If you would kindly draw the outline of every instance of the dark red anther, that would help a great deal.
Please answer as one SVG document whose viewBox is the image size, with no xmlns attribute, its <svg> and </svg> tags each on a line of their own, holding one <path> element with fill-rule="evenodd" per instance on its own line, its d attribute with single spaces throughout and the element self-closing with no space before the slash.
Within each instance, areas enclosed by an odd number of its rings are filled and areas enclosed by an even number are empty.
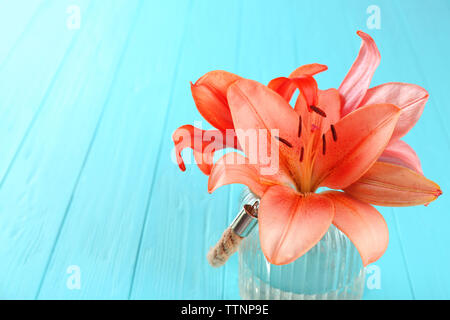
<svg viewBox="0 0 450 320">
<path fill-rule="evenodd" d="M 323 149 L 322 148 L 323 155 L 325 155 L 326 151 L 326 139 L 325 134 L 322 135 Z"/>
<path fill-rule="evenodd" d="M 275 137 L 276 139 L 283 143 L 290 148 L 292 148 L 293 147 L 291 143 L 290 143 L 286 140 L 280 137 L 276 136 Z"/>
<path fill-rule="evenodd" d="M 312 105 L 311 104 L 310 109 L 318 114 L 323 117 L 327 117 L 326 113 L 321 109 L 316 106 Z"/>
<path fill-rule="evenodd" d="M 334 142 L 335 141 L 337 141 L 337 133 L 335 128 L 334 125 L 331 125 L 331 130 Z"/>
<path fill-rule="evenodd" d="M 300 157 L 300 162 L 302 162 L 304 157 L 304 147 L 301 148 Z"/>
<path fill-rule="evenodd" d="M 302 118 L 303 117 L 299 116 L 299 124 L 298 133 L 298 137 L 301 137 L 302 129 Z"/>
</svg>

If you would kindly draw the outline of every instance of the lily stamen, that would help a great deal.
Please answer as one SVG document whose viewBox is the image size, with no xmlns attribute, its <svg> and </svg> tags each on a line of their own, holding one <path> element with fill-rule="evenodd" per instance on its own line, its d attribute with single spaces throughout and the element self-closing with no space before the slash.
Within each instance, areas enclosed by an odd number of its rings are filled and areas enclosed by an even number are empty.
<svg viewBox="0 0 450 320">
<path fill-rule="evenodd" d="M 312 105 L 311 104 L 310 109 L 321 116 L 325 118 L 326 117 L 327 117 L 326 113 L 321 109 L 316 106 Z"/>
<path fill-rule="evenodd" d="M 290 148 L 294 147 L 293 146 L 292 144 L 285 139 L 277 136 L 274 136 L 276 139 L 283 143 Z"/>
<path fill-rule="evenodd" d="M 329 126 L 331 127 L 331 130 L 334 142 L 335 141 L 337 141 L 337 133 L 335 128 L 334 125 Z"/>
<path fill-rule="evenodd" d="M 322 135 L 323 149 L 322 148 L 323 155 L 325 155 L 326 151 L 326 139 L 325 134 Z"/>
<path fill-rule="evenodd" d="M 299 116 L 299 124 L 298 133 L 298 137 L 301 137 L 302 129 L 302 118 L 303 117 Z"/>
</svg>

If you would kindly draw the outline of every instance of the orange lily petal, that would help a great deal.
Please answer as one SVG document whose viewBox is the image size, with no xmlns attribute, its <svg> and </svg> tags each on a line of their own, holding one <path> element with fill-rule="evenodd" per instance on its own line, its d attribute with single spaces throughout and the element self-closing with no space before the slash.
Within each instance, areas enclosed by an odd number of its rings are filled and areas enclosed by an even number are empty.
<svg viewBox="0 0 450 320">
<path fill-rule="evenodd" d="M 301 134 L 305 142 L 306 142 L 304 160 L 300 165 L 301 175 L 304 179 L 301 183 L 306 192 L 310 185 L 309 179 L 310 181 L 312 160 L 314 158 L 314 154 L 322 142 L 322 135 L 328 131 L 334 125 L 340 120 L 340 105 L 341 101 L 339 93 L 336 89 L 329 89 L 324 91 L 319 90 L 317 107 L 326 115 L 326 117 L 310 110 L 308 110 L 306 100 L 300 95 L 299 95 L 295 105 L 295 110 L 299 115 L 302 122 Z"/>
<path fill-rule="evenodd" d="M 215 163 L 208 181 L 208 192 L 211 193 L 221 186 L 236 183 L 243 184 L 249 187 L 252 192 L 261 198 L 264 193 L 271 185 L 280 184 L 293 184 L 288 176 L 282 175 L 265 176 L 261 175 L 260 169 L 257 164 L 251 164 L 249 159 L 242 155 L 235 152 L 231 152 L 226 154 Z"/>
<path fill-rule="evenodd" d="M 341 189 L 346 187 L 360 178 L 372 165 L 379 157 L 384 150 L 389 141 L 397 121 L 400 114 L 400 109 L 393 105 L 387 104 L 381 104 L 379 105 L 366 106 L 356 110 L 340 120 L 335 126 L 335 130 L 337 133 L 337 140 L 334 141 L 332 130 L 329 130 L 323 137 L 323 148 L 316 157 L 313 173 L 313 178 L 316 186 L 326 186 L 333 189 Z"/>
<path fill-rule="evenodd" d="M 281 96 L 289 103 L 296 89 L 299 89 L 300 95 L 305 101 L 308 108 L 312 105 L 317 105 L 317 96 L 318 88 L 317 83 L 312 76 L 303 75 L 295 78 L 290 78 L 282 77 L 276 78 L 270 81 L 268 87 L 276 92 Z"/>
<path fill-rule="evenodd" d="M 214 151 L 212 152 L 206 152 L 204 153 L 200 151 L 195 151 L 197 150 L 193 149 L 193 153 L 195 161 L 198 167 L 205 175 L 209 175 L 211 171 L 213 165 Z"/>
<path fill-rule="evenodd" d="M 289 78 L 285 77 L 279 77 L 271 80 L 267 86 L 271 89 L 278 93 L 281 96 L 288 102 L 290 101 L 293 94 L 296 89 L 295 85 L 291 85 L 291 82 Z"/>
<path fill-rule="evenodd" d="M 332 88 L 327 90 L 319 90 L 318 97 L 318 102 L 317 106 L 326 113 L 326 117 L 324 118 L 326 126 L 337 123 L 340 119 L 340 115 L 341 103 L 340 96 L 338 90 Z"/>
<path fill-rule="evenodd" d="M 181 170 L 185 171 L 186 167 L 181 154 L 185 148 L 192 148 L 194 151 L 194 155 L 197 165 L 204 174 L 208 175 L 210 174 L 213 163 L 214 152 L 226 148 L 231 148 L 240 149 L 235 135 L 227 135 L 220 131 L 216 130 L 202 130 L 190 125 L 185 125 L 180 127 L 173 133 L 172 137 L 175 144 L 175 150 L 177 162 Z M 233 132 L 228 129 L 228 133 Z"/>
<path fill-rule="evenodd" d="M 242 78 L 240 76 L 224 71 L 218 70 L 209 72 L 200 78 L 195 84 L 191 84 L 191 90 L 197 108 L 202 116 L 214 127 L 223 131 L 234 128 L 226 97 L 228 87 L 235 81 Z"/>
<path fill-rule="evenodd" d="M 264 130 L 268 136 L 268 145 L 272 150 L 279 145 L 280 154 L 284 156 L 280 158 L 280 168 L 287 171 L 287 166 L 290 161 L 297 163 L 299 158 L 301 142 L 298 136 L 299 118 L 291 106 L 279 95 L 267 87 L 255 81 L 243 79 L 235 82 L 228 90 L 227 96 L 229 103 L 239 143 L 243 149 L 245 154 L 251 159 L 254 155 L 252 153 L 254 149 L 252 145 L 247 143 L 247 134 L 251 129 L 255 134 L 255 131 Z M 269 161 L 261 151 L 257 156 L 261 163 Z M 278 136 L 272 136 L 274 130 L 279 130 Z"/>
<path fill-rule="evenodd" d="M 313 194 L 303 195 L 296 192 L 291 188 L 284 186 L 273 186 L 268 189 L 261 199 L 258 215 L 259 232 L 262 251 L 269 262 L 278 265 L 290 263 L 300 257 L 315 245 L 323 236 L 327 231 L 332 221 L 334 214 L 333 202 L 328 198 L 318 194 Z"/>
<path fill-rule="evenodd" d="M 415 151 L 405 142 L 401 140 L 397 140 L 393 141 L 391 141 L 386 148 L 378 160 L 382 162 L 386 162 L 403 166 L 413 170 L 423 175 L 423 173 L 421 165 L 420 160 Z"/>
<path fill-rule="evenodd" d="M 386 83 L 373 88 L 369 89 L 361 103 L 362 106 L 372 104 L 387 103 L 394 104 L 403 110 L 400 117 L 391 139 L 396 140 L 402 137 L 416 124 L 422 113 L 429 96 L 428 92 L 418 85 L 402 83 Z"/>
<path fill-rule="evenodd" d="M 342 192 L 330 191 L 321 194 L 328 197 L 333 201 L 335 208 L 335 214 L 333 220 L 333 224 L 345 234 L 353 243 L 359 252 L 364 266 L 376 261 L 383 255 L 387 248 L 389 240 L 389 234 L 386 222 L 383 217 L 375 208 L 368 204 L 353 198 Z"/>
<path fill-rule="evenodd" d="M 290 74 L 289 78 L 294 78 L 299 77 L 305 75 L 313 76 L 314 75 L 322 72 L 327 70 L 329 68 L 325 65 L 314 63 L 312 64 L 310 64 L 304 65 L 299 67 Z"/>
<path fill-rule="evenodd" d="M 356 109 L 360 104 L 364 97 L 369 86 L 374 73 L 379 64 L 381 57 L 377 47 L 373 39 L 367 34 L 361 31 L 356 32 L 362 38 L 362 44 L 358 55 L 351 68 L 339 88 L 339 91 L 343 98 L 344 102 L 342 109 L 342 116 L 344 116 Z"/>
<path fill-rule="evenodd" d="M 308 110 L 305 99 L 299 96 L 296 102 L 294 110 L 301 116 L 303 124 L 302 133 L 309 137 L 316 129 L 322 131 L 318 134 L 319 138 L 323 132 L 324 133 L 330 129 L 330 125 L 337 123 L 340 119 L 340 104 L 341 102 L 339 92 L 335 89 L 331 88 L 331 89 L 318 91 L 318 98 L 317 107 L 325 113 L 326 117 L 321 116 L 314 112 Z"/>
<path fill-rule="evenodd" d="M 242 79 L 235 82 L 229 89 L 227 95 L 233 120 L 236 129 L 279 129 L 281 134 L 285 139 L 292 140 L 297 136 L 298 122 L 298 118 L 292 107 L 277 94 L 265 86 L 253 80 Z"/>
<path fill-rule="evenodd" d="M 292 72 L 288 78 L 284 77 L 275 78 L 269 82 L 268 87 L 280 94 L 288 103 L 291 100 L 292 96 L 297 88 L 302 91 L 302 85 L 300 81 L 295 82 L 290 80 L 295 78 L 304 79 L 306 78 L 308 81 L 308 75 L 310 79 L 314 75 L 321 72 L 325 71 L 329 68 L 325 65 L 315 63 L 313 64 L 303 65 Z M 314 83 L 316 88 L 318 87 L 313 78 Z"/>
<path fill-rule="evenodd" d="M 433 201 L 443 193 L 437 184 L 412 170 L 404 167 L 388 163 L 380 162 L 376 162 L 368 172 L 353 184 L 344 189 L 345 192 L 356 198 L 368 203 L 381 206 L 388 206 L 397 207 L 427 204 Z"/>
</svg>

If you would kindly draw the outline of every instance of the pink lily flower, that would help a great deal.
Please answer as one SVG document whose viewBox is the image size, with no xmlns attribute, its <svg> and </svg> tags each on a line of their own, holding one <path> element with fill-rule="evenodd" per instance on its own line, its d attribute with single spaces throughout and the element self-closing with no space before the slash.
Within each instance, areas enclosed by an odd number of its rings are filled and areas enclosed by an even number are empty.
<svg viewBox="0 0 450 320">
<path fill-rule="evenodd" d="M 371 78 L 379 62 L 379 53 L 373 40 L 366 34 L 358 32 L 363 41 L 359 55 L 339 89 L 319 90 L 313 74 L 326 70 L 326 66 L 315 64 L 300 67 L 289 76 L 272 80 L 268 86 L 221 71 L 208 73 L 192 86 L 193 97 L 200 112 L 217 130 L 217 136 L 223 136 L 229 129 L 237 138 L 227 145 L 221 141 L 210 149 L 211 140 L 194 147 L 194 139 L 182 134 L 186 127 L 179 128 L 174 134 L 179 166 L 184 168 L 181 152 L 184 147 L 193 147 L 197 159 L 210 161 L 199 165 L 204 173 L 209 174 L 208 191 L 212 192 L 222 185 L 237 183 L 247 185 L 261 200 L 258 219 L 261 247 L 268 261 L 274 264 L 287 264 L 300 257 L 315 245 L 333 224 L 348 236 L 358 250 L 365 266 L 380 258 L 387 248 L 389 235 L 385 219 L 371 204 L 386 206 L 409 206 L 429 203 L 442 194 L 439 186 L 422 174 L 418 157 L 408 145 L 399 139 L 410 130 L 420 116 L 428 96 L 425 90 L 415 85 L 391 83 L 368 89 Z M 247 143 L 246 130 L 262 130 L 267 133 L 267 143 L 270 149 L 279 152 L 279 169 L 272 173 L 263 175 L 262 168 L 267 165 L 267 157 L 258 155 L 252 162 L 251 146 Z M 235 152 L 227 153 L 213 165 L 212 158 L 214 151 L 225 147 L 235 147 L 246 155 Z M 300 93 L 293 109 L 288 102 L 297 88 Z M 319 187 L 326 187 L 333 190 L 317 193 Z M 279 131 L 277 137 L 272 134 L 274 129 Z"/>
</svg>

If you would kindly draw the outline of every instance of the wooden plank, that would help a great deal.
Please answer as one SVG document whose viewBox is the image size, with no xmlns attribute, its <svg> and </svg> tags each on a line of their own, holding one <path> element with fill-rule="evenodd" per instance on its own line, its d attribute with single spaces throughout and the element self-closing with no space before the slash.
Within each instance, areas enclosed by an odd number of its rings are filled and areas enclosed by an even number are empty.
<svg viewBox="0 0 450 320">
<path fill-rule="evenodd" d="M 108 10 L 99 2 L 85 15 L 77 43 L 68 55 L 47 98 L 43 102 L 41 112 L 24 143 L 21 147 L 0 192 L 0 223 L 4 230 L 0 235 L 0 260 L 9 262 L 0 264 L 1 284 L 0 296 L 7 298 L 34 298 L 37 294 L 62 223 L 87 152 L 99 121 L 115 75 L 115 69 L 118 64 L 134 18 L 137 12 L 137 1 L 118 1 Z M 55 16 L 44 17 L 53 21 Z M 44 55 L 48 48 L 39 54 Z M 22 78 L 29 73 L 21 74 Z"/>
<path fill-rule="evenodd" d="M 353 1 L 351 10 L 345 11 L 340 16 L 349 27 L 345 35 L 345 39 L 343 42 L 344 32 L 340 35 L 336 34 L 336 38 L 341 44 L 343 55 L 339 54 L 336 60 L 346 61 L 340 78 L 343 79 L 359 48 L 360 41 L 357 36 L 351 37 L 355 31 L 360 29 L 368 33 L 374 38 L 381 53 L 381 62 L 371 82 L 371 87 L 387 82 L 400 81 L 409 82 L 420 81 L 403 71 L 399 59 L 399 52 L 404 49 L 398 42 L 398 34 L 404 31 L 397 25 L 399 16 L 391 2 L 387 1 L 379 1 L 376 5 L 380 8 L 381 16 L 381 29 L 368 29 L 366 24 L 369 16 L 365 10 L 374 3 L 368 1 Z M 390 234 L 390 241 L 387 250 L 380 260 L 372 264 L 380 271 L 381 279 L 381 288 L 366 287 L 364 297 L 366 299 L 409 299 L 414 297 L 407 261 L 404 252 L 404 243 L 401 239 L 399 228 L 394 211 L 390 208 L 376 207 L 386 219 Z M 367 278 L 373 274 L 368 273 Z"/>
<path fill-rule="evenodd" d="M 0 69 L 8 58 L 11 57 L 15 47 L 17 46 L 33 25 L 33 23 L 40 13 L 44 6 L 43 4 L 43 0 L 17 0 L 15 1 L 4 1 L 0 2 L 0 39 L 3 39 L 0 43 Z"/>
<path fill-rule="evenodd" d="M 238 14 L 240 2 L 234 1 L 223 3 L 198 1 L 193 3 L 193 7 L 186 13 L 189 17 L 176 71 L 173 77 L 172 92 L 168 107 L 169 109 L 159 147 L 156 151 L 159 156 L 153 176 L 152 186 L 148 195 L 148 206 L 131 295 L 131 299 L 184 299 L 219 298 L 223 297 L 224 269 L 212 269 L 206 261 L 206 253 L 218 238 L 228 223 L 228 190 L 224 188 L 211 195 L 207 194 L 207 177 L 202 174 L 195 165 L 188 165 L 186 173 L 181 173 L 176 165 L 170 158 L 173 147 L 171 139 L 172 132 L 180 125 L 203 120 L 195 108 L 189 89 L 189 81 L 194 81 L 206 72 L 215 69 L 222 69 L 235 72 L 238 26 L 234 22 Z M 207 127 L 206 122 L 202 122 L 203 128 Z"/>
<path fill-rule="evenodd" d="M 368 30 L 366 24 L 367 15 L 364 10 L 374 3 L 367 1 L 352 1 L 347 10 L 325 6 L 316 12 L 321 12 L 318 21 L 327 21 L 327 25 L 335 26 L 328 32 L 335 33 L 336 49 L 331 58 L 346 66 L 333 65 L 344 76 L 347 68 L 351 63 L 360 43 L 349 42 L 336 20 L 333 24 L 332 12 L 354 30 L 361 29 L 371 34 L 376 41 L 382 56 L 381 63 L 372 81 L 372 86 L 391 81 L 414 83 L 425 87 L 431 94 L 430 100 L 421 119 L 414 129 L 404 139 L 412 145 L 422 159 L 425 174 L 440 183 L 444 191 L 449 179 L 448 174 L 440 171 L 447 166 L 443 155 L 449 152 L 448 128 L 444 125 L 449 115 L 434 101 L 442 101 L 446 95 L 447 88 L 445 84 L 446 72 L 449 68 L 449 63 L 442 46 L 445 41 L 445 34 L 438 31 L 448 29 L 448 2 L 438 0 L 429 6 L 418 1 L 399 1 L 397 6 L 389 1 L 378 1 L 376 5 L 381 9 L 381 30 Z M 448 217 L 445 213 L 446 199 L 442 197 L 427 208 L 419 207 L 399 209 L 378 208 L 387 220 L 390 231 L 390 242 L 387 252 L 375 265 L 379 267 L 381 272 L 381 290 L 366 290 L 365 299 L 396 299 L 448 297 L 448 277 L 441 272 L 450 265 L 449 258 L 445 245 L 448 236 L 446 230 L 440 227 L 448 224 Z M 428 132 L 434 132 L 435 139 L 430 144 Z"/>
<path fill-rule="evenodd" d="M 446 157 L 450 152 L 450 132 L 446 123 L 450 120 L 446 104 L 448 93 L 448 72 L 450 65 L 446 52 L 447 40 L 446 35 L 440 30 L 448 30 L 450 26 L 449 16 L 450 9 L 447 1 L 434 1 L 428 5 L 418 1 L 410 2 L 402 1 L 397 4 L 398 29 L 402 31 L 395 34 L 396 40 L 397 51 L 395 63 L 401 68 L 405 77 L 404 81 L 416 83 L 427 89 L 430 94 L 429 101 L 419 122 L 407 136 L 406 140 L 414 147 L 421 159 L 425 175 L 439 184 L 445 194 L 427 207 L 422 206 L 395 210 L 400 236 L 404 245 L 404 249 L 415 299 L 450 299 L 450 277 L 447 273 L 450 267 L 450 250 L 448 250 L 449 234 L 446 226 L 450 225 L 450 218 L 447 212 L 450 201 L 444 192 L 450 188 L 450 174 L 447 169 L 448 163 Z"/>
<path fill-rule="evenodd" d="M 174 94 L 172 87 L 173 76 L 181 53 L 180 46 L 186 23 L 188 2 L 173 0 L 157 4 L 144 0 L 131 38 L 106 105 L 104 115 L 78 183 L 75 188 L 72 200 L 45 279 L 39 298 L 102 299 L 128 299 L 146 208 L 148 195 L 157 159 L 160 155 L 156 151 L 159 146 L 165 118 L 168 111 L 168 103 Z M 81 273 L 81 290 L 70 290 L 65 286 L 69 275 L 65 272 L 70 264 L 79 266 Z"/>
<path fill-rule="evenodd" d="M 27 134 L 29 129 L 42 107 L 42 103 L 48 95 L 70 49 L 74 39 L 80 33 L 66 28 L 66 9 L 70 1 L 65 0 L 46 4 L 34 19 L 28 30 L 24 35 L 22 40 L 18 40 L 12 55 L 0 69 L 0 119 L 0 136 L 9 138 L 2 140 L 2 157 L 0 157 L 0 189 L 18 149 Z M 90 0 L 79 1 L 79 5 L 87 10 Z"/>
<path fill-rule="evenodd" d="M 361 29 L 375 38 L 382 54 L 382 62 L 373 80 L 373 85 L 391 81 L 417 83 L 430 91 L 430 100 L 419 123 L 406 138 L 422 159 L 425 174 L 439 183 L 445 193 L 450 182 L 445 155 L 450 153 L 450 132 L 446 124 L 449 119 L 445 108 L 450 64 L 446 54 L 449 6 L 445 0 L 422 3 L 418 1 L 378 1 L 382 16 L 381 30 L 368 30 L 366 25 L 368 0 L 348 0 L 345 5 L 334 1 L 311 2 L 283 1 L 276 5 L 254 0 L 213 3 L 204 1 L 159 3 L 143 0 L 144 5 L 136 22 L 137 1 L 115 1 L 108 9 L 97 2 L 88 10 L 89 0 L 77 1 L 83 9 L 83 22 L 80 31 L 65 28 L 66 7 L 73 1 L 41 2 L 32 0 L 21 13 L 21 1 L 0 3 L 0 33 L 4 39 L 0 47 L 0 131 L 1 141 L 0 181 L 0 258 L 0 298 L 103 298 L 238 299 L 236 255 L 223 269 L 212 269 L 206 264 L 205 254 L 237 212 L 240 186 L 223 187 L 210 196 L 206 191 L 207 180 L 193 164 L 182 174 L 170 158 L 172 150 L 171 134 L 178 126 L 203 119 L 195 109 L 188 85 L 209 70 L 224 69 L 266 83 L 273 77 L 286 75 L 299 65 L 314 62 L 328 64 L 329 71 L 317 77 L 321 88 L 338 87 L 359 49 L 360 41 L 354 31 Z M 450 265 L 447 201 L 445 195 L 429 206 L 400 209 L 378 208 L 386 218 L 390 231 L 390 245 L 385 255 L 374 264 L 381 270 L 381 290 L 366 290 L 365 299 L 450 298 L 450 277 L 445 273 Z M 69 290 L 66 284 L 69 265 L 79 266 L 81 271 L 81 290 Z"/>
</svg>

